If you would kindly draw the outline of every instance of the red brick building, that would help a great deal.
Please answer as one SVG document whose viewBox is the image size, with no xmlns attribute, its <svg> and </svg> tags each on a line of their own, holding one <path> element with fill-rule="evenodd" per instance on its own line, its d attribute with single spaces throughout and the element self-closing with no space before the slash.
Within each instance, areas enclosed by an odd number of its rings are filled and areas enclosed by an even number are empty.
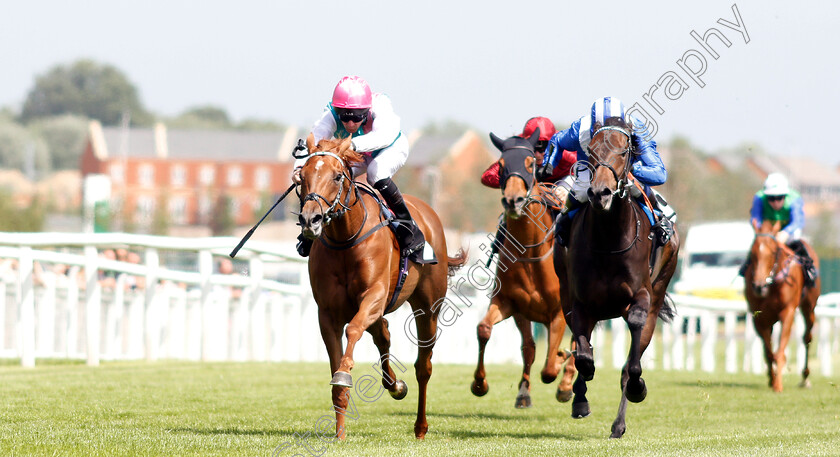
<svg viewBox="0 0 840 457">
<path fill-rule="evenodd" d="M 117 219 L 129 220 L 140 227 L 146 227 L 163 204 L 171 225 L 207 225 L 218 216 L 219 202 L 226 198 L 230 203 L 231 215 L 237 225 L 247 225 L 254 222 L 265 201 L 273 202 L 289 186 L 293 160 L 290 154 L 298 136 L 294 127 L 284 132 L 225 131 L 211 130 L 169 130 L 161 123 L 152 128 L 133 128 L 103 127 L 95 121 L 90 124 L 88 138 L 81 161 L 82 178 L 90 174 L 102 174 L 110 177 L 111 187 L 110 209 Z M 281 209 L 273 215 L 282 218 L 288 212 Z"/>
</svg>

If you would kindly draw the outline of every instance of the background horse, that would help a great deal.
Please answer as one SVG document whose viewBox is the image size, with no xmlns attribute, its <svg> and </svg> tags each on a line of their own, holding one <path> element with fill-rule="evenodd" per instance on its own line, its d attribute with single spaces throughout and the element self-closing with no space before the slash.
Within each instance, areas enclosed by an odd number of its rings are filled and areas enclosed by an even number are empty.
<svg viewBox="0 0 840 457">
<path fill-rule="evenodd" d="M 431 357 L 437 330 L 438 303 L 446 294 L 448 275 L 467 261 L 463 249 L 454 257 L 447 258 L 444 232 L 438 217 L 428 205 L 410 195 L 404 198 L 413 217 L 440 260 L 438 264 L 420 265 L 410 262 L 408 275 L 392 309 L 386 309 L 397 284 L 400 257 L 397 244 L 391 230 L 378 230 L 389 223 L 382 220 L 379 204 L 370 193 L 360 190 L 352 175 L 351 166 L 362 161 L 362 156 L 350 149 L 351 140 L 321 140 L 316 147 L 312 134 L 307 139 L 309 158 L 301 170 L 301 209 L 299 218 L 304 236 L 319 239 L 311 250 L 309 264 L 310 281 L 314 298 L 317 303 L 320 329 L 330 360 L 332 399 L 336 413 L 336 436 L 345 438 L 344 417 L 350 395 L 348 389 L 352 384 L 350 373 L 354 365 L 353 350 L 365 330 L 370 333 L 380 353 L 383 376 L 382 384 L 395 399 L 406 397 L 407 389 L 405 382 L 397 379 L 389 363 L 390 334 L 387 321 L 383 316 L 407 300 L 413 309 L 417 332 L 418 352 L 415 368 L 419 389 L 418 408 L 414 431 L 417 438 L 423 438 L 428 430 L 425 412 L 427 384 L 432 372 Z M 342 350 L 342 331 L 346 325 L 347 347 Z"/>
<path fill-rule="evenodd" d="M 555 380 L 563 363 L 568 360 L 570 354 L 564 351 L 557 353 L 566 325 L 560 304 L 560 283 L 554 271 L 551 256 L 554 244 L 552 215 L 548 210 L 549 206 L 562 206 L 550 190 L 537 184 L 535 179 L 536 157 L 534 148 L 540 133 L 538 128 L 528 140 L 517 136 L 502 140 L 490 133 L 492 143 L 503 152 L 500 160 L 501 174 L 500 186 L 503 193 L 502 204 L 505 209 L 504 220 L 506 231 L 503 244 L 500 248 L 496 274 L 501 288 L 492 298 L 488 311 L 477 327 L 479 347 L 478 363 L 470 390 L 477 396 L 484 396 L 489 389 L 484 364 L 484 352 L 494 325 L 512 315 L 522 338 L 523 372 L 515 405 L 518 409 L 531 407 L 530 388 L 530 372 L 535 356 L 535 344 L 531 329 L 531 321 L 543 323 L 548 327 L 547 358 L 540 377 L 545 384 Z M 574 374 L 574 362 L 569 360 L 555 397 L 563 403 L 571 398 L 571 387 Z"/>
<path fill-rule="evenodd" d="M 561 301 L 569 323 L 576 349 L 575 362 L 578 374 L 574 384 L 573 417 L 580 418 L 590 415 L 585 382 L 593 379 L 595 370 L 593 351 L 590 344 L 591 332 L 598 321 L 621 317 L 627 322 L 631 337 L 629 354 L 621 375 L 622 396 L 617 417 L 613 423 L 611 437 L 618 438 L 624 434 L 627 401 L 640 402 L 645 398 L 647 391 L 642 375 L 641 356 L 652 338 L 658 316 L 670 320 L 674 311 L 666 302 L 666 289 L 676 268 L 679 241 L 676 230 L 657 256 L 658 261 L 651 269 L 649 260 L 651 255 L 650 221 L 630 195 L 629 188 L 633 183 L 629 173 L 633 151 L 631 138 L 632 126 L 611 118 L 606 126 L 597 125 L 587 153 L 594 176 L 588 191 L 589 204 L 583 206 L 572 222 L 570 239 L 567 250 L 555 243 L 555 267 L 564 287 Z"/>
<path fill-rule="evenodd" d="M 782 373 L 786 363 L 785 349 L 789 340 L 794 321 L 795 309 L 799 307 L 805 322 L 803 341 L 805 345 L 805 362 L 800 386 L 809 387 L 808 349 L 812 338 L 812 330 L 815 320 L 815 306 L 820 293 L 820 278 L 816 280 L 814 287 L 804 288 L 804 273 L 798 262 L 797 257 L 790 248 L 776 240 L 775 235 L 780 230 L 780 223 L 771 224 L 766 220 L 761 227 L 755 227 L 756 235 L 750 250 L 748 267 L 745 274 L 745 295 L 753 320 L 756 331 L 763 341 L 765 359 L 767 364 L 770 387 L 777 392 L 783 391 Z M 774 355 L 772 348 L 772 327 L 777 322 L 782 322 L 781 335 L 777 350 Z M 819 260 L 809 244 L 802 241 L 814 261 L 815 266 L 819 268 Z"/>
</svg>

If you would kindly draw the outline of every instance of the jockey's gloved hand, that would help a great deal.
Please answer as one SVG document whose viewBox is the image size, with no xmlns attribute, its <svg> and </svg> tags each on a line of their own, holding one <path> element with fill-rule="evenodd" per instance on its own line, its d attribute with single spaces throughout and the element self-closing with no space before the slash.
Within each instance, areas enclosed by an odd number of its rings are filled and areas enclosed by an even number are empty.
<svg viewBox="0 0 840 457">
<path fill-rule="evenodd" d="M 292 179 L 292 180 L 295 185 L 299 186 L 301 182 L 300 172 L 302 167 L 296 167 L 293 172 Z"/>
<path fill-rule="evenodd" d="M 552 176 L 553 172 L 553 166 L 549 163 L 544 165 L 539 166 L 536 171 L 536 178 L 541 181 L 547 179 Z"/>
</svg>

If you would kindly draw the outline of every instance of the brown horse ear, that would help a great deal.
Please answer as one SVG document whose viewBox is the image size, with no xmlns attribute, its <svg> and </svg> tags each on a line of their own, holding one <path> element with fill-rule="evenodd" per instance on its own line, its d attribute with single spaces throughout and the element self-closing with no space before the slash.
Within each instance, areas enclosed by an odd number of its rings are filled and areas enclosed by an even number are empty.
<svg viewBox="0 0 840 457">
<path fill-rule="evenodd" d="M 315 147 L 314 135 L 315 134 L 311 133 L 307 136 L 306 143 L 306 145 L 309 152 L 313 151 Z"/>
<path fill-rule="evenodd" d="M 490 135 L 491 141 L 494 145 L 498 149 L 501 151 L 504 151 L 503 146 L 504 141 L 491 132 L 489 135 Z"/>
<path fill-rule="evenodd" d="M 351 148 L 352 143 L 352 139 L 349 135 L 348 137 L 344 138 L 340 144 L 339 147 L 339 155 L 343 154 L 346 151 Z"/>
</svg>

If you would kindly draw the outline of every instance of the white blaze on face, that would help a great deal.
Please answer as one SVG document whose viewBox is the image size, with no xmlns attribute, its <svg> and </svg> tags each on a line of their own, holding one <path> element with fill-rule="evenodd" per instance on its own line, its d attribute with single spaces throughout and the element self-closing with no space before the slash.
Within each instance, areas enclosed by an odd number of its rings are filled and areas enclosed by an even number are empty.
<svg viewBox="0 0 840 457">
<path fill-rule="evenodd" d="M 323 165 L 324 163 L 323 159 L 318 159 L 317 164 L 316 162 L 315 169 L 317 173 Z"/>
</svg>

